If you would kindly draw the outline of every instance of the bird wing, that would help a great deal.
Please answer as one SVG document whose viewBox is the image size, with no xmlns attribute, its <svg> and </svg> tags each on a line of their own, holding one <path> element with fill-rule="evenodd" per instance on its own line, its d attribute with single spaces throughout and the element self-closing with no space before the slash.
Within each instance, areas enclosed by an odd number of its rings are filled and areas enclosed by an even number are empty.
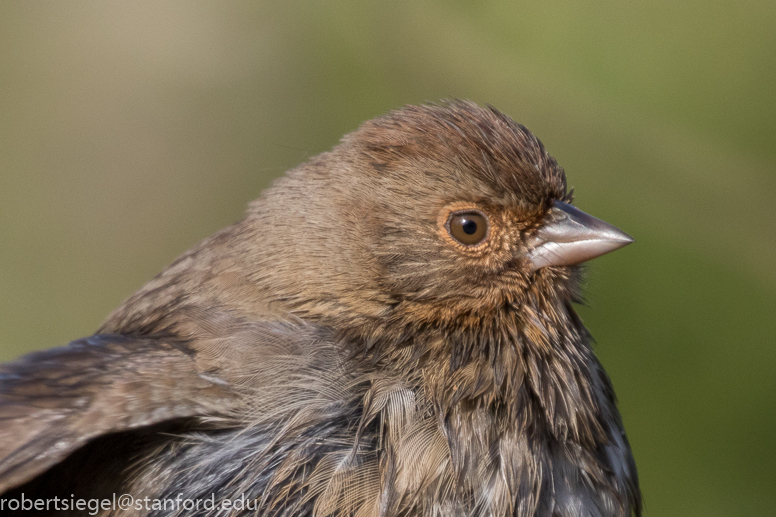
<svg viewBox="0 0 776 517">
<path fill-rule="evenodd" d="M 0 493 L 26 482 L 62 460 L 90 440 L 100 435 L 142 427 L 177 418 L 219 414 L 235 404 L 236 395 L 230 391 L 228 383 L 199 367 L 193 352 L 184 345 L 159 340 L 111 335 L 98 335 L 75 341 L 63 347 L 30 354 L 14 362 L 0 365 Z"/>
</svg>

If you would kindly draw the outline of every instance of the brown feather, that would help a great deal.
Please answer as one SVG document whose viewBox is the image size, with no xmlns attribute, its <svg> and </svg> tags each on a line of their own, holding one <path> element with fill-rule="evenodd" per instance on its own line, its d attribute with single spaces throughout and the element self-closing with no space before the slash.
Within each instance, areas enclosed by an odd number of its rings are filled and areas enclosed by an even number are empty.
<svg viewBox="0 0 776 517">
<path fill-rule="evenodd" d="M 251 205 L 246 218 L 191 249 L 112 313 L 101 329 L 100 345 L 86 354 L 78 344 L 6 366 L 0 381 L 0 444 L 0 487 L 45 496 L 70 489 L 55 478 L 87 457 L 109 454 L 107 446 L 126 445 L 133 460 L 105 490 L 125 488 L 136 497 L 247 498 L 256 505 L 248 514 L 267 516 L 626 516 L 642 512 L 637 474 L 609 380 L 592 352 L 590 337 L 572 306 L 581 299 L 579 266 L 552 266 L 533 271 L 527 262 L 528 240 L 541 228 L 554 201 L 571 202 L 564 173 L 534 134 L 494 109 L 456 100 L 442 105 L 409 106 L 364 124 L 333 149 L 288 172 Z M 483 245 L 468 248 L 454 239 L 444 225 L 451 211 L 472 208 L 488 215 L 489 233 Z M 79 473 L 73 481 L 79 487 L 98 486 L 95 474 Z"/>
</svg>

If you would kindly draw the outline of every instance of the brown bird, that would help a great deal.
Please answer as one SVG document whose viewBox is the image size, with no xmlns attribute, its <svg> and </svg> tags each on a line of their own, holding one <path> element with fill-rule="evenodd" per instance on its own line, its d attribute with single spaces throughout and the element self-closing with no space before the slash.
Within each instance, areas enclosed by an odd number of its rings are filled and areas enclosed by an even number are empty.
<svg viewBox="0 0 776 517">
<path fill-rule="evenodd" d="M 1 366 L 0 370 L 0 504 L 48 500 L 44 514 L 83 498 L 91 504 L 80 512 L 94 515 L 92 500 L 100 502 L 100 515 L 204 515 L 319 516 L 627 516 L 642 513 L 637 473 L 609 379 L 591 349 L 591 339 L 572 305 L 580 300 L 580 263 L 633 242 L 625 233 L 572 207 L 564 172 L 532 133 L 495 109 L 457 100 L 440 105 L 409 106 L 366 123 L 331 150 L 288 172 L 251 205 L 245 218 L 188 251 L 112 313 L 96 335 Z M 114 494 L 132 496 L 117 503 Z"/>
</svg>

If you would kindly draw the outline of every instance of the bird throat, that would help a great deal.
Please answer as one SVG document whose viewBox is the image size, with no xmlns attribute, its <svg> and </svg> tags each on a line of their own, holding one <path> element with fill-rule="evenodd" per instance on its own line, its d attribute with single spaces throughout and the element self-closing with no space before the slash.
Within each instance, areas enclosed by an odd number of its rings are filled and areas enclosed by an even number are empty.
<svg viewBox="0 0 776 517">
<path fill-rule="evenodd" d="M 590 347 L 590 337 L 570 302 L 558 301 L 549 308 L 537 300 L 519 304 L 509 304 L 483 315 L 461 315 L 458 319 L 439 325 L 404 320 L 404 325 L 387 325 L 372 330 L 367 338 L 358 340 L 373 364 L 383 371 L 392 370 L 426 393 L 439 418 L 479 414 L 498 420 L 494 428 L 514 428 L 561 441 L 569 440 L 588 446 L 607 440 L 601 423 L 603 419 L 602 407 L 614 402 L 607 400 L 607 380 L 601 376 L 600 366 Z"/>
</svg>

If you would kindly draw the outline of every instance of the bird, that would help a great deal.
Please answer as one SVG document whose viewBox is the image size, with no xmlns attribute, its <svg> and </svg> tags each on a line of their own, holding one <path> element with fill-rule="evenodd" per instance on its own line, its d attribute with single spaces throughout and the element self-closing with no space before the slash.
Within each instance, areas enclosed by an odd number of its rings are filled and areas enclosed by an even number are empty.
<svg viewBox="0 0 776 517">
<path fill-rule="evenodd" d="M 54 503 L 90 515 L 410 516 L 640 516 L 643 509 L 638 474 L 610 380 L 593 350 L 591 336 L 574 307 L 583 301 L 584 262 L 634 242 L 627 233 L 576 208 L 562 168 L 533 133 L 497 109 L 460 99 L 400 108 L 366 122 L 331 149 L 286 172 L 249 205 L 245 217 L 194 246 L 114 310 L 94 335 L 0 365 L 0 504 L 48 501 L 39 514 L 54 514 Z"/>
</svg>

